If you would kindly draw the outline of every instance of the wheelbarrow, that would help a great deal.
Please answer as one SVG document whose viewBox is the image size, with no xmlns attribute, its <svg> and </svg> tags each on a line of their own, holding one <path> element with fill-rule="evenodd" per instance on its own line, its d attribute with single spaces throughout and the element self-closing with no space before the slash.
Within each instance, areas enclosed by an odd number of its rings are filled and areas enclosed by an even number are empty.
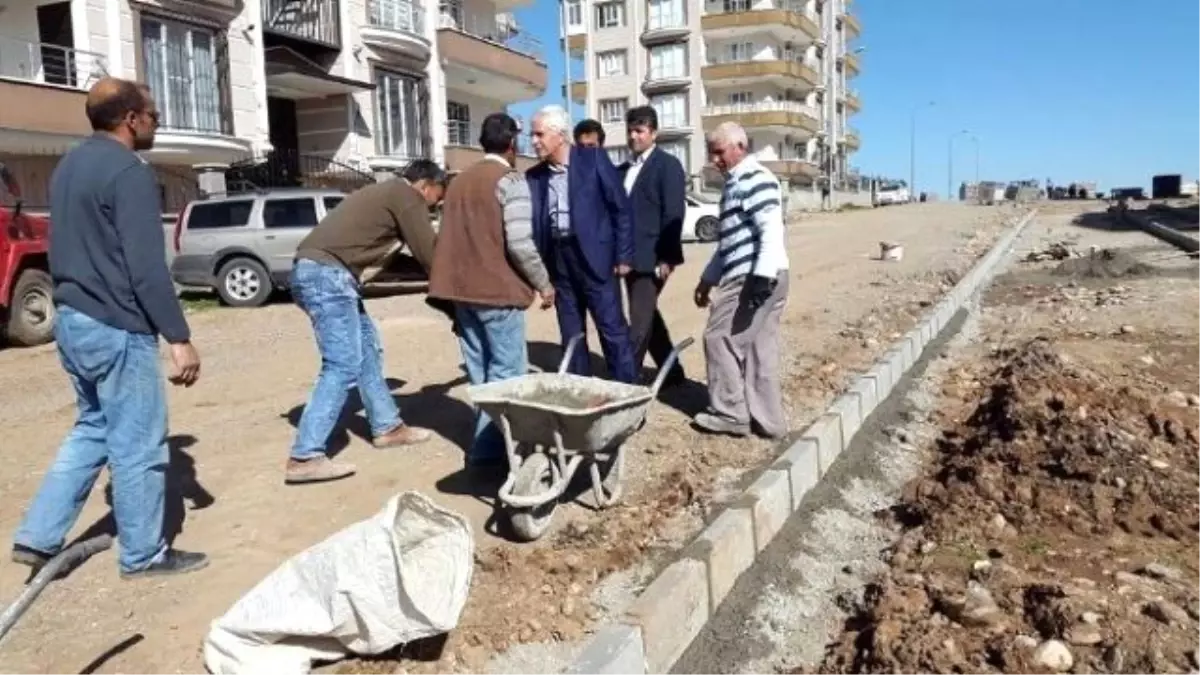
<svg viewBox="0 0 1200 675">
<path fill-rule="evenodd" d="M 566 373 L 567 366 L 583 334 L 570 339 L 557 373 L 536 373 L 498 382 L 468 387 L 467 396 L 498 425 L 505 441 L 509 471 L 497 497 L 509 512 L 514 532 L 521 541 L 537 541 L 548 529 L 558 502 L 582 464 L 588 462 L 596 506 L 605 509 L 621 499 L 624 462 L 623 443 L 644 425 L 649 407 L 682 351 L 694 342 L 687 337 L 673 349 L 651 386 L 634 385 Z M 606 465 L 606 475 L 601 477 L 601 464 Z"/>
<path fill-rule="evenodd" d="M 14 603 L 0 612 L 0 642 L 15 625 L 18 620 L 28 609 L 50 582 L 83 563 L 89 558 L 110 548 L 114 539 L 109 535 L 105 534 L 78 542 L 64 549 L 42 566 L 27 585 Z"/>
</svg>

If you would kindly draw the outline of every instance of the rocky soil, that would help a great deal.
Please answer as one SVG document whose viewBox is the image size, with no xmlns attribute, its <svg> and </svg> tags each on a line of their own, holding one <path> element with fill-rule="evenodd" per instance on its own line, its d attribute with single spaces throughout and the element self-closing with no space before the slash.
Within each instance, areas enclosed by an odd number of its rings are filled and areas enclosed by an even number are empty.
<svg viewBox="0 0 1200 675">
<path fill-rule="evenodd" d="M 898 505 L 878 515 L 903 533 L 884 554 L 888 569 L 853 598 L 844 630 L 829 644 L 823 663 L 796 672 L 1192 672 L 1200 668 L 1198 651 L 1200 527 L 1196 321 L 1171 320 L 1170 311 L 1196 312 L 1194 281 L 1152 283 L 1147 277 L 1171 275 L 1125 250 L 1093 249 L 1081 255 L 1056 241 L 1023 258 L 1040 266 L 1003 278 L 991 294 L 990 330 L 980 358 L 964 362 L 942 388 L 940 435 L 923 476 L 908 485 Z M 1183 267 L 1181 275 L 1195 277 L 1195 270 Z"/>
</svg>

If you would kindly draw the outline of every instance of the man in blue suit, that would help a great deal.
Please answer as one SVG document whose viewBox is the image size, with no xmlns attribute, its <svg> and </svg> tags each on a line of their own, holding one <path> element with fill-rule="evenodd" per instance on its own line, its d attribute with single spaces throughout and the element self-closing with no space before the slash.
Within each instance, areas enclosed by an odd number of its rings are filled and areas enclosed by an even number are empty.
<svg viewBox="0 0 1200 675">
<path fill-rule="evenodd" d="M 622 305 L 619 278 L 630 272 L 634 254 L 633 234 L 628 198 L 616 169 L 603 149 L 571 146 L 568 114 L 560 105 L 543 107 L 532 120 L 532 144 L 541 162 L 527 172 L 532 201 L 534 238 L 555 287 L 555 305 L 564 349 L 570 338 L 586 331 L 585 317 L 590 314 L 598 332 L 611 378 L 632 384 L 636 378 L 634 351 Z M 567 369 L 573 374 L 590 375 L 589 354 L 585 340 L 572 358 Z"/>
</svg>

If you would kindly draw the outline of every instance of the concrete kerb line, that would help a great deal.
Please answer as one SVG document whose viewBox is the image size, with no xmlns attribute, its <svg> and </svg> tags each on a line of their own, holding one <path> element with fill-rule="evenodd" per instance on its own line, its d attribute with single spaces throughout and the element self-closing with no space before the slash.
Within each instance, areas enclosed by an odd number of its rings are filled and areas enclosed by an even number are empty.
<svg viewBox="0 0 1200 675">
<path fill-rule="evenodd" d="M 886 399 L 912 366 L 918 362 L 929 343 L 937 339 L 960 309 L 988 283 L 1017 238 L 1038 213 L 1035 208 L 1024 215 L 941 301 L 935 304 L 909 333 L 899 339 L 871 369 L 864 373 L 773 462 L 752 485 L 686 547 L 681 558 L 666 567 L 641 593 L 619 622 L 599 628 L 565 673 L 666 673 L 694 640 L 743 572 L 749 568 L 809 492 L 829 470 L 871 412 Z"/>
</svg>

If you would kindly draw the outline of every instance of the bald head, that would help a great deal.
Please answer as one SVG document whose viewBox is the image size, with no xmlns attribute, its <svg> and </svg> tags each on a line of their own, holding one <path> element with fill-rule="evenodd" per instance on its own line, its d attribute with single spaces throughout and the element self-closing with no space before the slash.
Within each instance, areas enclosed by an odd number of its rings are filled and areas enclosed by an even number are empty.
<svg viewBox="0 0 1200 675">
<path fill-rule="evenodd" d="M 110 77 L 104 77 L 97 81 L 88 92 L 85 105 L 86 114 L 93 129 L 97 131 L 113 132 L 125 122 L 131 113 L 140 113 L 146 110 L 149 104 L 150 97 L 148 88 L 132 81 Z"/>
</svg>

